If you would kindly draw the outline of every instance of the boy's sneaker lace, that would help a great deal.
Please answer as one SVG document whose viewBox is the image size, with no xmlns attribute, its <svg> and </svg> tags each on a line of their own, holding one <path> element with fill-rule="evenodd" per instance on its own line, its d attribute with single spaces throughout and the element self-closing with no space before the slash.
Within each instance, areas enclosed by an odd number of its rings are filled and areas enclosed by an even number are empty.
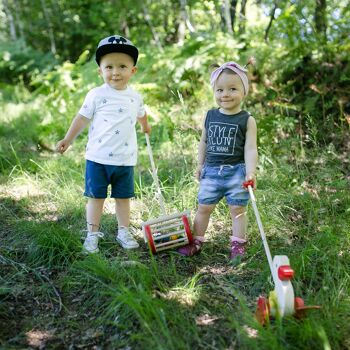
<svg viewBox="0 0 350 350">
<path fill-rule="evenodd" d="M 202 245 L 202 243 L 200 240 L 196 239 L 195 238 L 192 244 L 190 244 L 186 245 L 177 249 L 177 252 L 181 255 L 188 257 L 192 257 L 194 255 L 199 253 L 201 249 Z"/>
<path fill-rule="evenodd" d="M 104 237 L 104 233 L 100 232 L 88 232 L 85 240 L 83 246 L 84 251 L 90 253 L 97 253 L 99 252 L 98 243 L 99 238 L 103 238 Z"/>
<path fill-rule="evenodd" d="M 132 236 L 127 228 L 126 228 L 123 227 L 118 230 L 118 233 L 116 237 L 116 240 L 123 248 L 128 249 L 134 249 L 139 247 L 139 245 L 138 243 L 133 236 Z"/>
</svg>

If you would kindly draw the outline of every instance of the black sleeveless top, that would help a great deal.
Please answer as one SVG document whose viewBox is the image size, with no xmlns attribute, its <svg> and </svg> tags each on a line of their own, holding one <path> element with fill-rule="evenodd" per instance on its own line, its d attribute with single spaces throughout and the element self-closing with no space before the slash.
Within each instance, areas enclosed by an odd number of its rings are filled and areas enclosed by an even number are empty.
<svg viewBox="0 0 350 350">
<path fill-rule="evenodd" d="M 205 126 L 207 138 L 205 161 L 206 166 L 207 165 L 213 166 L 226 164 L 227 165 L 233 165 L 241 163 L 244 163 L 244 149 L 246 137 L 247 124 L 250 114 L 245 111 L 241 111 L 237 114 L 231 115 L 222 114 L 218 109 L 213 109 L 208 111 L 205 122 Z"/>
</svg>

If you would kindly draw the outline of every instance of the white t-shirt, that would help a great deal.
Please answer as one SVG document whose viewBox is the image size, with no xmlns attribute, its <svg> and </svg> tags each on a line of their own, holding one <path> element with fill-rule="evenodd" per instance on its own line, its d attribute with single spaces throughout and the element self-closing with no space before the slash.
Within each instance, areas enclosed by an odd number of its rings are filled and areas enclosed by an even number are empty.
<svg viewBox="0 0 350 350">
<path fill-rule="evenodd" d="M 89 131 L 85 157 L 87 159 L 102 164 L 124 166 L 132 166 L 136 165 L 137 159 L 137 142 L 135 125 L 137 120 L 145 115 L 145 109 L 141 95 L 128 86 L 126 90 L 118 90 L 111 88 L 108 84 L 104 84 L 89 91 L 79 112 L 83 116 L 91 120 Z"/>
</svg>

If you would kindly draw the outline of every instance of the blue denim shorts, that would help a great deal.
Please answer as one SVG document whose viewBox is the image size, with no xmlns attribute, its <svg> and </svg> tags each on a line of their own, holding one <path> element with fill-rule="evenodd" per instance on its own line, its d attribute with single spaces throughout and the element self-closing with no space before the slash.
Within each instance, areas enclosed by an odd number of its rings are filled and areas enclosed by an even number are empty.
<svg viewBox="0 0 350 350">
<path fill-rule="evenodd" d="M 88 160 L 86 161 L 85 182 L 85 190 L 84 195 L 93 198 L 107 198 L 107 190 L 109 185 L 111 185 L 111 198 L 130 198 L 134 197 L 134 166 L 123 166 L 105 165 Z"/>
<path fill-rule="evenodd" d="M 216 204 L 225 196 L 228 204 L 236 206 L 247 206 L 249 199 L 249 192 L 242 187 L 242 185 L 245 180 L 246 173 L 245 164 L 238 164 L 236 165 L 231 165 L 211 166 L 205 165 L 202 170 L 200 180 L 198 199 L 199 204 L 209 205 Z"/>
</svg>

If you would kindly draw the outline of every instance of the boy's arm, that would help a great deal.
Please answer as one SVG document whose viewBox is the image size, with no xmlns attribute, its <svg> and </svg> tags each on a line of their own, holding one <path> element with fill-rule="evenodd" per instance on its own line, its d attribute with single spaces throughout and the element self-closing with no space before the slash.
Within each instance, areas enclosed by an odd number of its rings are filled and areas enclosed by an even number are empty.
<svg viewBox="0 0 350 350">
<path fill-rule="evenodd" d="M 198 147 L 198 163 L 196 171 L 196 177 L 199 181 L 200 177 L 201 171 L 203 167 L 205 161 L 206 143 L 207 139 L 206 130 L 204 126 L 203 125 L 200 141 Z"/>
<path fill-rule="evenodd" d="M 63 153 L 67 150 L 70 145 L 74 140 L 83 130 L 90 121 L 91 120 L 83 116 L 78 113 L 73 120 L 64 138 L 58 142 L 56 146 L 56 150 L 61 153 Z"/>
<path fill-rule="evenodd" d="M 141 117 L 137 118 L 137 119 L 141 126 L 141 131 L 144 133 L 150 134 L 151 130 L 151 127 L 149 123 L 148 122 L 148 117 L 146 112 L 143 117 Z"/>
<path fill-rule="evenodd" d="M 254 179 L 254 187 L 256 187 L 256 170 L 258 158 L 257 145 L 257 127 L 255 119 L 251 116 L 250 116 L 247 123 L 246 139 L 245 144 L 244 150 L 244 154 L 246 169 L 246 180 Z"/>
</svg>

